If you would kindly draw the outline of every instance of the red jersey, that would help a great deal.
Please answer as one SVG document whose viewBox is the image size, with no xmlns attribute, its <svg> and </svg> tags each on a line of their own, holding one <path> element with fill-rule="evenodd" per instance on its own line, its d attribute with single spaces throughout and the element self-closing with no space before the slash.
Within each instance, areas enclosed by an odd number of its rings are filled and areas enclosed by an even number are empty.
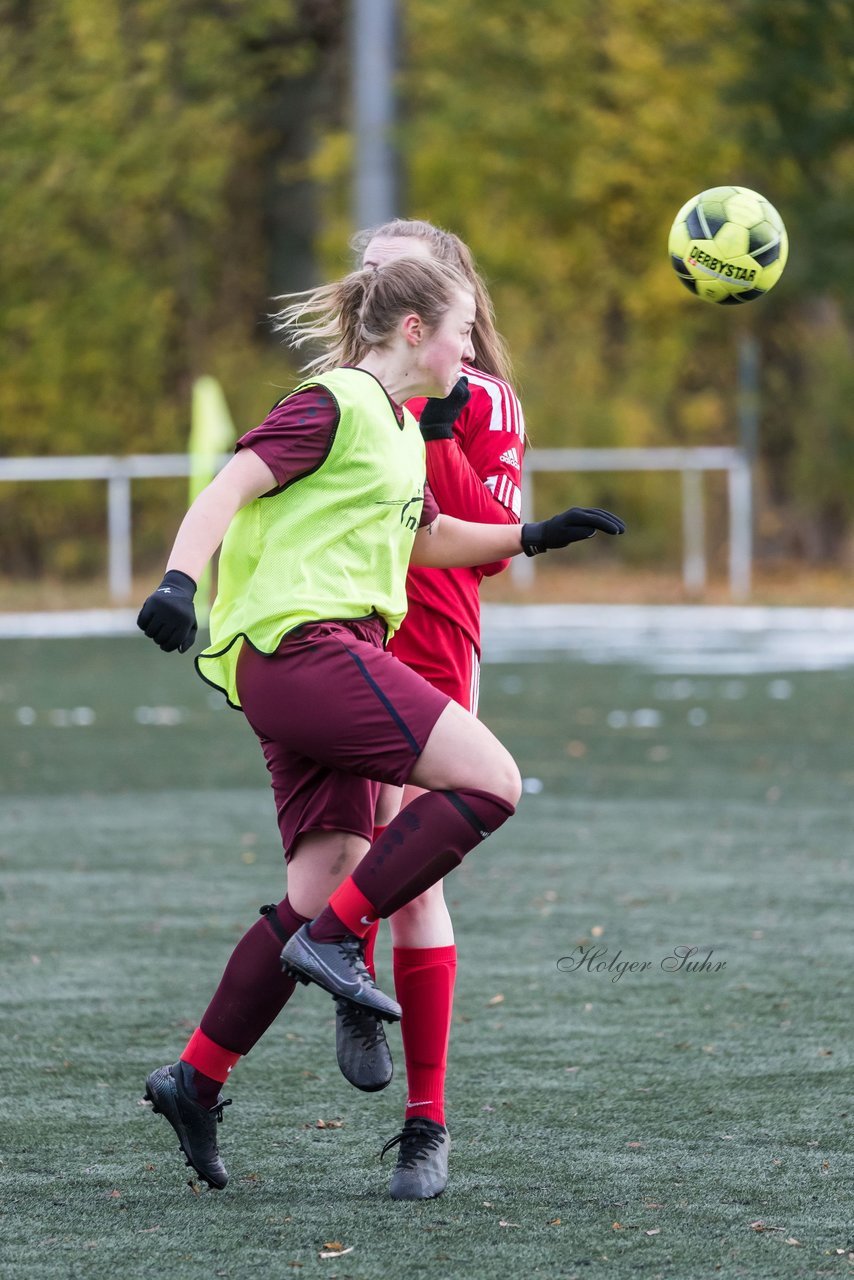
<svg viewBox="0 0 854 1280">
<path fill-rule="evenodd" d="M 440 511 L 454 517 L 478 523 L 519 524 L 521 511 L 521 467 L 525 441 L 523 412 L 518 398 L 507 383 L 465 364 L 461 373 L 468 378 L 471 397 L 454 426 L 454 439 L 426 442 L 427 479 Z M 491 576 L 508 567 L 508 559 L 475 568 L 441 569 L 410 566 L 407 578 L 407 594 L 411 608 L 391 644 L 400 639 L 400 655 L 405 662 L 407 630 L 417 627 L 421 609 L 437 614 L 462 630 L 480 654 L 480 611 L 479 586 L 483 576 Z M 426 400 L 418 397 L 406 405 L 418 418 Z"/>
</svg>

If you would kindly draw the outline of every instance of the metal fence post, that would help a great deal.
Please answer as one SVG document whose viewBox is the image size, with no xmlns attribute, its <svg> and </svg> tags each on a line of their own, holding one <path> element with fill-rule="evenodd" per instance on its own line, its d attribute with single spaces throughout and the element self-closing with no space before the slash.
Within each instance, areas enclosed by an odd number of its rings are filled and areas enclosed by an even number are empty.
<svg viewBox="0 0 854 1280">
<path fill-rule="evenodd" d="M 116 470 L 108 477 L 108 567 L 110 596 L 113 601 L 125 601 L 130 597 L 132 588 L 131 527 L 131 510 L 130 477 L 122 470 Z"/>
<path fill-rule="evenodd" d="M 728 469 L 728 484 L 730 515 L 729 564 L 730 586 L 732 598 L 740 602 L 748 600 L 751 590 L 752 548 L 752 473 L 750 461 L 746 454 L 740 452 Z"/>
<path fill-rule="evenodd" d="M 682 471 L 683 505 L 683 583 L 688 593 L 699 594 L 704 590 L 707 578 L 705 548 L 705 519 L 702 474 L 699 470 L 688 468 Z"/>
</svg>

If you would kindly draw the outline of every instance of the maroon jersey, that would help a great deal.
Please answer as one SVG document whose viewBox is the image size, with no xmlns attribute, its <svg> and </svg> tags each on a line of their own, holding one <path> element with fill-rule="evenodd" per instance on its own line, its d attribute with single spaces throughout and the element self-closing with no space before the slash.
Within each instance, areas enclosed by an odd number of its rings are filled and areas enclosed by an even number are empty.
<svg viewBox="0 0 854 1280">
<path fill-rule="evenodd" d="M 426 446 L 428 483 L 441 512 L 470 522 L 519 524 L 521 511 L 521 466 L 525 440 L 523 411 L 517 397 L 507 383 L 465 364 L 461 371 L 467 378 L 472 396 L 454 426 L 454 439 L 428 442 Z M 484 576 L 492 576 L 508 566 L 508 559 L 491 564 L 462 569 L 439 569 L 411 566 L 406 580 L 410 611 L 392 641 L 392 652 L 407 662 L 407 630 L 417 627 L 422 608 L 461 628 L 480 654 L 480 613 L 479 586 Z M 419 418 L 425 398 L 409 400 L 407 407 Z"/>
</svg>

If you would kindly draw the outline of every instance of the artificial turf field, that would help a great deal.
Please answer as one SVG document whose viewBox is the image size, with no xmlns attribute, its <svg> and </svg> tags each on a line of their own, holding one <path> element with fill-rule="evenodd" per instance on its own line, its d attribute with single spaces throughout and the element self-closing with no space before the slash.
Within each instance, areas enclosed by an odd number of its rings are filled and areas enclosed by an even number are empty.
<svg viewBox="0 0 854 1280">
<path fill-rule="evenodd" d="M 277 1024 L 232 1076 L 220 1143 L 233 1181 L 221 1194 L 190 1183 L 170 1127 L 138 1102 L 147 1072 L 176 1057 L 204 1007 L 232 947 L 262 904 L 283 894 L 282 863 L 263 761 L 240 715 L 216 708 L 186 658 L 166 657 L 141 640 L 0 642 L 0 855 L 3 878 L 3 1086 L 0 1092 L 0 1274 L 7 1280 L 29 1277 L 302 1277 L 429 1277 L 800 1277 L 848 1275 L 854 1265 L 852 1120 L 851 727 L 854 673 L 680 677 L 566 661 L 485 667 L 481 714 L 514 751 L 530 787 L 515 819 L 473 855 L 447 884 L 458 932 L 459 972 L 448 1093 L 452 1176 L 446 1196 L 423 1204 L 390 1203 L 378 1148 L 399 1129 L 404 1087 L 398 1031 L 390 1033 L 399 1075 L 382 1095 L 361 1095 L 345 1084 L 336 1067 L 331 1000 L 301 987 Z M 661 963 L 680 946 L 697 946 L 702 972 L 669 972 Z M 387 937 L 379 949 L 379 978 L 391 974 Z M 595 971 L 616 958 L 645 969 Z"/>
</svg>

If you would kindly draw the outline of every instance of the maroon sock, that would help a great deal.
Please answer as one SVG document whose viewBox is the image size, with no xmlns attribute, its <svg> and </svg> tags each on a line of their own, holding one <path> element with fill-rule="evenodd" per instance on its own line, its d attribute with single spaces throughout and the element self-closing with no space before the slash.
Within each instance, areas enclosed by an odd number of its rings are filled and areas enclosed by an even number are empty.
<svg viewBox="0 0 854 1280">
<path fill-rule="evenodd" d="M 336 942 L 351 932 L 336 914 L 331 906 L 326 906 L 311 923 L 308 935 L 315 941 L 323 943 Z"/>
<path fill-rule="evenodd" d="M 201 1029 L 207 1037 L 226 1050 L 243 1055 L 249 1052 L 278 1015 L 294 991 L 295 982 L 281 971 L 280 955 L 283 945 L 307 919 L 294 910 L 286 898 L 274 907 L 263 908 L 263 918 L 255 923 L 238 943 L 229 960 L 218 987 L 200 1023 Z"/>
<path fill-rule="evenodd" d="M 377 916 L 386 918 L 440 880 L 461 863 L 465 855 L 501 826 L 515 811 L 515 807 L 503 799 L 485 791 L 460 788 L 456 790 L 428 792 L 418 797 L 401 811 L 357 866 L 352 876 L 355 885 L 373 905 Z"/>
<path fill-rule="evenodd" d="M 428 792 L 418 797 L 398 814 L 368 851 L 351 876 L 336 893 L 341 893 L 351 883 L 372 907 L 374 916 L 386 918 L 446 875 L 460 863 L 466 854 L 506 821 L 516 811 L 512 804 L 487 792 L 461 788 L 455 791 Z M 338 940 L 350 931 L 329 906 L 312 922 L 311 936 L 326 942 Z"/>
</svg>

